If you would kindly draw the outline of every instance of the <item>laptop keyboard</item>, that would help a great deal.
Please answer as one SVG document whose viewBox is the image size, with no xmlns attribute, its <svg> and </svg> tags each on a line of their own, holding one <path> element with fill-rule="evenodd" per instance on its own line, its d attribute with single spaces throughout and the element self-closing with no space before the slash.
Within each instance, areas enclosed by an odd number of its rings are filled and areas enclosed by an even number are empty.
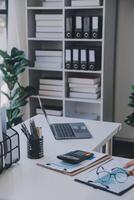
<svg viewBox="0 0 134 200">
<path fill-rule="evenodd" d="M 54 135 L 54 136 L 62 138 L 74 138 L 75 136 L 75 135 L 69 123 L 64 123 L 66 124 L 63 123 L 61 124 L 52 124 L 50 125 L 53 133 Z"/>
</svg>

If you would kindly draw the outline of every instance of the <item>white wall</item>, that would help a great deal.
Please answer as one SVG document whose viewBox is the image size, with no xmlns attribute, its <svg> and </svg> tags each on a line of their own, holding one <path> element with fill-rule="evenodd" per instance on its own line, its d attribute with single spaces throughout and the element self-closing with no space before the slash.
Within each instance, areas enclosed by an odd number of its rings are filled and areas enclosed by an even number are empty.
<svg viewBox="0 0 134 200">
<path fill-rule="evenodd" d="M 127 139 L 133 138 L 134 140 L 134 128 L 132 127 L 127 126 L 124 122 L 125 117 L 131 113 L 134 109 L 129 108 L 128 106 L 129 96 L 131 92 L 131 85 L 134 84 L 134 0 L 118 0 L 118 11 L 117 32 L 117 38 L 116 59 L 116 66 L 115 93 L 115 121 L 124 123 L 123 124 L 123 128 L 121 132 L 118 136 L 119 137 Z"/>
<path fill-rule="evenodd" d="M 25 0 L 9 0 L 9 4 L 8 19 L 8 51 L 10 51 L 12 47 L 16 47 L 22 50 L 26 50 L 26 27 L 25 23 L 26 19 L 25 18 L 25 11 L 26 13 L 25 6 Z"/>
</svg>

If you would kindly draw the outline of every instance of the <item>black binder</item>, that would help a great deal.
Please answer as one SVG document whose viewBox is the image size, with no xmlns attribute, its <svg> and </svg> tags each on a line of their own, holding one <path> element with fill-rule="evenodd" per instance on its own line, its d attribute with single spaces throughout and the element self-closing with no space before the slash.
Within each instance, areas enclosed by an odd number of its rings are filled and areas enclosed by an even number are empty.
<svg viewBox="0 0 134 200">
<path fill-rule="evenodd" d="M 82 31 L 83 33 L 82 26 L 82 16 L 76 16 L 75 19 L 75 37 L 78 38 L 82 38 Z"/>
<path fill-rule="evenodd" d="M 93 71 L 98 70 L 102 69 L 101 68 L 101 47 L 93 47 L 89 49 L 88 52 L 88 69 Z"/>
<path fill-rule="evenodd" d="M 73 49 L 73 69 L 78 70 L 79 68 L 79 49 Z"/>
<path fill-rule="evenodd" d="M 87 50 L 85 49 L 81 49 L 80 52 L 80 69 L 83 70 L 87 70 Z"/>
<path fill-rule="evenodd" d="M 98 39 L 102 37 L 102 17 L 100 16 L 92 16 L 92 23 L 91 21 L 92 27 L 92 38 L 94 39 Z"/>
<path fill-rule="evenodd" d="M 67 69 L 71 69 L 72 65 L 72 50 L 70 49 L 66 49 L 65 52 L 65 68 Z"/>
<path fill-rule="evenodd" d="M 68 38 L 72 38 L 73 36 L 73 18 L 71 17 L 66 17 L 65 30 L 65 37 Z"/>
<path fill-rule="evenodd" d="M 91 17 L 83 17 L 83 37 L 86 38 L 91 38 Z"/>
</svg>

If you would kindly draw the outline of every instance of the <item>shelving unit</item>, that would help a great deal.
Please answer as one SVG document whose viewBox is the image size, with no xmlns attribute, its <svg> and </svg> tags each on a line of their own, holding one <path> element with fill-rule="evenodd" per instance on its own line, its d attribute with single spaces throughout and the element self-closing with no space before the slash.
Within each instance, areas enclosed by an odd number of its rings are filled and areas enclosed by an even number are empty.
<svg viewBox="0 0 134 200">
<path fill-rule="evenodd" d="M 71 7 L 71 0 L 62 0 L 63 4 L 59 7 L 42 7 L 43 0 L 27 0 L 26 8 L 27 34 L 27 55 L 31 62 L 31 66 L 29 66 L 28 77 L 29 75 L 29 84 L 33 86 L 38 90 L 39 88 L 39 80 L 41 77 L 45 77 L 49 76 L 54 77 L 61 77 L 63 80 L 63 97 L 57 97 L 41 96 L 42 101 L 44 105 L 58 105 L 62 106 L 63 112 L 63 116 L 72 117 L 77 117 L 88 118 L 88 113 L 92 120 L 96 114 L 98 120 L 103 120 L 112 121 L 113 114 L 112 110 L 113 106 L 113 87 L 114 65 L 114 46 L 115 30 L 116 8 L 116 0 L 103 0 L 103 5 L 99 6 L 85 7 Z M 65 17 L 72 15 L 97 15 L 102 16 L 102 38 L 96 39 L 87 39 L 65 38 Z M 101 70 L 96 71 L 74 70 L 69 69 L 65 69 L 65 49 L 71 46 L 78 46 L 80 45 L 83 47 L 97 46 L 101 46 Z M 71 76 L 79 77 L 84 76 L 96 76 L 101 78 L 101 95 L 99 99 L 87 99 L 69 98 L 68 93 L 69 88 L 67 79 Z M 36 38 L 36 28 L 35 15 L 38 14 L 59 14 L 62 16 L 63 24 L 63 30 L 61 39 L 49 38 Z M 35 51 L 40 49 L 41 50 L 63 50 L 63 65 L 61 69 L 52 69 L 48 68 L 34 67 L 35 57 Z M 35 111 L 39 104 L 37 96 L 35 95 L 30 98 L 29 111 L 29 115 L 31 116 L 35 115 Z"/>
</svg>

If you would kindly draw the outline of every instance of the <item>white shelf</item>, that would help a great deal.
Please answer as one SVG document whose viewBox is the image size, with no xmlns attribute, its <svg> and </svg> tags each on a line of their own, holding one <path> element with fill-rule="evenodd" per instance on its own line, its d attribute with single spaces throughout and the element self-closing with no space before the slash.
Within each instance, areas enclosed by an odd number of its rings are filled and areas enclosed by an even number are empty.
<svg viewBox="0 0 134 200">
<path fill-rule="evenodd" d="M 41 1 L 37 0 L 26 0 L 28 6 L 26 7 L 27 23 L 27 55 L 31 62 L 32 66 L 34 66 L 35 58 L 35 50 L 48 50 L 46 49 L 55 50 L 63 50 L 63 69 L 29 67 L 28 73 L 30 85 L 38 89 L 39 87 L 39 79 L 43 77 L 59 77 L 63 79 L 63 92 L 64 96 L 62 97 L 41 96 L 44 102 L 53 104 L 55 101 L 63 107 L 63 116 L 72 116 L 76 111 L 80 113 L 83 112 L 90 113 L 88 114 L 94 113 L 98 116 L 100 120 L 105 120 L 112 121 L 112 117 L 113 113 L 112 109 L 113 101 L 113 88 L 114 60 L 114 42 L 115 24 L 116 0 L 103 0 L 103 6 L 89 6 L 75 7 L 69 6 L 71 1 L 72 0 L 63 0 L 63 4 L 61 4 L 61 7 L 45 7 L 41 6 Z M 82 38 L 79 39 L 75 38 L 65 38 L 65 16 L 76 16 L 78 15 L 85 16 L 102 16 L 102 38 L 98 39 Z M 101 54 L 101 70 L 97 71 L 79 70 L 65 69 L 64 58 L 65 60 L 65 48 L 79 48 L 79 46 L 84 49 L 95 46 L 101 46 L 102 51 Z M 91 99 L 70 98 L 66 96 L 69 94 L 68 82 L 68 78 L 72 76 L 77 77 L 89 77 L 96 76 L 101 78 L 101 97 L 95 100 Z M 60 39 L 54 38 L 36 38 L 36 30 L 35 15 L 38 14 L 61 14 L 63 21 L 63 33 Z M 30 98 L 30 114 L 33 115 L 36 107 L 39 106 L 36 95 Z"/>
<path fill-rule="evenodd" d="M 88 39 L 80 38 L 82 39 L 70 38 L 72 39 L 65 38 L 65 41 L 69 41 L 70 42 L 74 41 L 79 42 L 102 42 L 104 40 L 102 39 Z"/>
<path fill-rule="evenodd" d="M 65 98 L 66 101 L 75 102 L 81 102 L 85 103 L 83 102 L 88 103 L 92 103 L 101 104 L 101 99 L 94 100 L 90 99 L 84 99 L 70 98 Z"/>
<path fill-rule="evenodd" d="M 87 7 L 89 6 L 85 7 L 80 7 L 76 6 L 78 7 L 68 6 L 63 7 L 67 10 L 77 10 L 77 9 L 81 10 L 85 10 L 86 8 L 86 10 L 99 9 L 103 9 L 105 7 L 101 6 L 95 6 Z"/>
<path fill-rule="evenodd" d="M 28 40 L 31 41 L 58 41 L 62 42 L 64 40 L 60 39 L 53 39 L 55 38 L 52 39 L 48 38 L 50 39 L 46 38 L 40 38 L 32 37 L 28 37 Z"/>
<path fill-rule="evenodd" d="M 67 72 L 71 72 L 69 73 L 73 72 L 78 73 L 83 73 L 96 74 L 102 74 L 102 71 L 95 71 L 81 70 L 70 70 L 66 69 L 63 71 Z"/>
<path fill-rule="evenodd" d="M 61 71 L 62 73 L 63 69 L 55 69 L 45 68 L 41 68 L 37 67 L 39 68 L 35 67 L 30 67 L 28 68 L 29 70 L 38 71 L 36 70 L 43 71 Z"/>
<path fill-rule="evenodd" d="M 62 102 L 63 98 L 57 97 L 45 96 L 41 96 L 40 94 L 40 98 L 43 99 L 57 100 L 61 100 Z M 38 94 L 37 96 L 35 95 L 34 95 L 29 98 L 38 98 Z"/>
<path fill-rule="evenodd" d="M 64 8 L 62 7 L 48 7 L 36 6 L 37 7 L 33 6 L 29 6 L 28 5 L 27 10 L 62 10 Z"/>
</svg>

